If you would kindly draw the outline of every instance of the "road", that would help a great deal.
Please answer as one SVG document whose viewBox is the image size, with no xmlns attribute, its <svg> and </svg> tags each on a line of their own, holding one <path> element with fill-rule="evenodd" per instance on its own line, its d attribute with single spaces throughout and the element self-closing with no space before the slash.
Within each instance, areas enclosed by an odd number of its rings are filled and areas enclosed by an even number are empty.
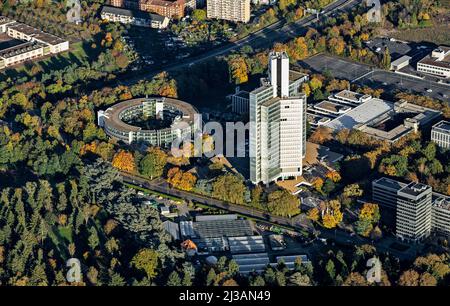
<svg viewBox="0 0 450 306">
<path fill-rule="evenodd" d="M 215 208 L 221 209 L 255 219 L 280 225 L 295 230 L 305 230 L 309 231 L 308 227 L 301 223 L 299 217 L 290 218 L 275 216 L 263 211 L 244 206 L 232 204 L 224 201 L 193 193 L 172 188 L 165 181 L 161 179 L 150 180 L 122 172 L 121 175 L 124 182 L 140 186 L 153 191 L 184 199 L 187 201 L 192 201 Z M 320 229 L 320 237 L 327 239 L 338 245 L 342 245 L 347 247 L 351 247 L 355 245 L 372 244 L 376 247 L 378 251 L 390 253 L 401 259 L 408 259 L 412 258 L 417 254 L 414 252 L 401 252 L 389 247 L 396 239 L 389 237 L 376 242 L 351 234 L 340 228 L 337 228 L 332 230 Z"/>
<path fill-rule="evenodd" d="M 176 62 L 157 70 L 149 71 L 143 74 L 135 74 L 131 76 L 127 76 L 127 79 L 122 82 L 123 85 L 130 85 L 144 79 L 148 79 L 163 71 L 177 70 L 183 68 L 188 68 L 194 65 L 216 57 L 225 55 L 244 46 L 249 45 L 254 48 L 268 47 L 272 45 L 276 42 L 284 42 L 303 33 L 308 26 L 313 26 L 316 19 L 315 14 L 294 22 L 286 24 L 284 21 L 279 21 L 244 38 L 235 42 L 226 44 L 195 57 L 188 58 L 181 62 Z M 337 0 L 323 9 L 322 17 L 328 16 L 334 14 L 339 11 L 343 11 L 351 9 L 361 2 L 356 0 Z"/>
</svg>

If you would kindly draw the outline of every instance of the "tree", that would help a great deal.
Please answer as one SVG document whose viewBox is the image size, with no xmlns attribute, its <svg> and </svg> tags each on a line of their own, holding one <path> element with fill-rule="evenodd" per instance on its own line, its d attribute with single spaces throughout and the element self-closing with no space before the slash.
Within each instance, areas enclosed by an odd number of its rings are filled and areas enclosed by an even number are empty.
<svg viewBox="0 0 450 306">
<path fill-rule="evenodd" d="M 367 286 L 368 284 L 366 279 L 364 276 L 357 272 L 351 272 L 344 282 L 343 286 Z"/>
<path fill-rule="evenodd" d="M 386 69 L 390 69 L 391 63 L 391 58 L 390 53 L 388 47 L 386 47 L 384 51 L 383 56 L 381 63 L 382 68 Z"/>
<path fill-rule="evenodd" d="M 435 286 L 437 285 L 437 281 L 435 277 L 431 274 L 427 272 L 425 272 L 420 276 L 419 283 L 420 286 Z"/>
<path fill-rule="evenodd" d="M 298 272 L 296 272 L 290 276 L 289 279 L 290 284 L 297 286 L 310 286 L 311 284 L 310 277 L 309 279 L 308 275 L 304 275 Z"/>
<path fill-rule="evenodd" d="M 419 273 L 418 273 L 414 270 L 407 270 L 402 273 L 399 279 L 398 284 L 401 286 L 418 286 L 419 282 Z"/>
<path fill-rule="evenodd" d="M 268 208 L 270 212 L 276 215 L 286 217 L 291 217 L 300 213 L 300 202 L 298 198 L 286 190 L 279 190 L 273 192 L 269 194 L 268 199 Z"/>
<path fill-rule="evenodd" d="M 323 183 L 322 191 L 326 194 L 328 194 L 334 190 L 335 188 L 336 187 L 334 182 L 330 179 L 326 179 L 324 185 Z"/>
<path fill-rule="evenodd" d="M 192 16 L 193 20 L 199 21 L 203 21 L 207 19 L 206 11 L 201 9 L 195 9 L 194 11 L 193 9 Z"/>
<path fill-rule="evenodd" d="M 133 258 L 131 262 L 131 264 L 135 266 L 137 269 L 142 270 L 144 271 L 149 279 L 152 279 L 157 275 L 156 270 L 158 266 L 158 254 L 155 250 L 149 249 L 141 249 Z"/>
<path fill-rule="evenodd" d="M 242 179 L 234 175 L 228 173 L 219 177 L 214 181 L 213 186 L 213 191 L 212 195 L 217 198 L 226 201 L 236 204 L 244 204 L 244 196 L 246 188 Z"/>
<path fill-rule="evenodd" d="M 340 210 L 340 202 L 337 200 L 330 200 L 326 205 L 326 207 L 324 213 L 322 217 L 322 223 L 325 228 L 329 228 L 330 229 L 335 227 L 341 222 L 343 218 L 343 214 Z"/>
<path fill-rule="evenodd" d="M 214 269 L 215 268 L 210 268 L 210 269 L 207 275 L 206 280 L 206 286 L 210 286 L 213 285 L 216 278 L 216 273 Z"/>
<path fill-rule="evenodd" d="M 172 186 L 179 189 L 184 190 L 190 191 L 194 187 L 197 180 L 196 176 L 189 172 L 183 172 L 180 168 L 176 167 L 174 167 L 169 170 L 167 174 L 168 179 L 167 180 Z"/>
<path fill-rule="evenodd" d="M 239 84 L 244 83 L 248 81 L 248 67 L 246 62 L 244 58 L 239 55 L 234 55 L 230 57 L 229 58 L 229 68 L 230 78 L 236 83 L 234 84 Z"/>
<path fill-rule="evenodd" d="M 173 270 L 169 276 L 167 283 L 167 286 L 181 286 L 181 280 L 179 275 L 178 272 L 174 271 Z"/>
<path fill-rule="evenodd" d="M 311 221 L 317 222 L 319 219 L 320 218 L 319 211 L 318 209 L 314 207 L 315 208 L 310 209 L 307 214 L 308 219 L 313 220 Z"/>
<path fill-rule="evenodd" d="M 133 155 L 131 152 L 127 152 L 123 150 L 120 150 L 114 157 L 112 161 L 112 165 L 116 168 L 123 171 L 131 172 L 135 172 L 136 168 Z"/>
<path fill-rule="evenodd" d="M 355 183 L 355 184 L 348 185 L 344 188 L 343 195 L 346 197 L 361 197 L 363 193 L 363 191 L 358 184 Z"/>
<path fill-rule="evenodd" d="M 141 174 L 148 177 L 152 179 L 155 177 L 160 177 L 162 174 L 167 162 L 167 154 L 159 148 L 153 147 L 148 150 L 148 151 L 144 158 L 140 161 L 139 165 L 139 169 Z"/>
</svg>

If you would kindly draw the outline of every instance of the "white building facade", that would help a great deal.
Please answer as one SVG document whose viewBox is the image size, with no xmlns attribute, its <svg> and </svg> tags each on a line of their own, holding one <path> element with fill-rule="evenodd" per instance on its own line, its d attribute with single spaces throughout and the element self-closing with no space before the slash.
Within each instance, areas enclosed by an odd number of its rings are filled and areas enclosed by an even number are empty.
<svg viewBox="0 0 450 306">
<path fill-rule="evenodd" d="M 228 20 L 228 21 L 241 22 L 246 23 L 250 21 L 251 10 L 250 5 L 250 0 L 207 0 L 207 16 L 208 18 Z"/>
<path fill-rule="evenodd" d="M 278 179 L 301 176 L 302 172 L 302 159 L 305 152 L 306 142 L 306 95 L 298 92 L 298 82 L 290 82 L 289 59 L 285 52 L 271 53 L 269 61 L 269 78 L 262 81 L 262 86 L 250 93 L 250 178 L 252 182 L 256 184 L 260 182 L 267 184 Z"/>
<path fill-rule="evenodd" d="M 439 147 L 446 149 L 450 149 L 450 122 L 448 121 L 441 121 L 433 126 L 431 132 L 431 141 L 435 142 Z"/>
</svg>

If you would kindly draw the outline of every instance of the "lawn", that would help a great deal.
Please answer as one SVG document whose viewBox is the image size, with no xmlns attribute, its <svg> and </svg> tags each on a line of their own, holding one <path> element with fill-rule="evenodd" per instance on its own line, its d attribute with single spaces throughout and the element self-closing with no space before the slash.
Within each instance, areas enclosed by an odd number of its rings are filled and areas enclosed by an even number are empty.
<svg viewBox="0 0 450 306">
<path fill-rule="evenodd" d="M 14 68 L 5 70 L 0 72 L 0 80 L 2 76 L 9 77 L 19 77 L 22 75 L 31 75 L 31 71 L 32 67 L 36 65 L 40 67 L 43 73 L 47 73 L 53 70 L 61 69 L 68 65 L 75 63 L 82 64 L 89 60 L 90 56 L 95 56 L 86 51 L 87 47 L 83 45 L 83 42 L 78 42 L 70 45 L 69 51 L 63 52 L 59 54 L 53 56 L 49 56 L 37 61 L 31 62 L 27 62 Z"/>
</svg>

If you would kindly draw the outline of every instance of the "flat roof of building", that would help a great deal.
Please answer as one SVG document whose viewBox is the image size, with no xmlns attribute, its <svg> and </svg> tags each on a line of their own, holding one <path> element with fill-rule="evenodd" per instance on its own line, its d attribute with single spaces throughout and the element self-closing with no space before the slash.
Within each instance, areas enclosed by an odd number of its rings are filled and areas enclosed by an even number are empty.
<svg viewBox="0 0 450 306">
<path fill-rule="evenodd" d="M 408 61 L 412 59 L 410 58 L 412 57 L 405 55 L 401 57 L 392 62 L 391 65 L 398 65 Z"/>
<path fill-rule="evenodd" d="M 420 183 L 415 182 L 411 182 L 399 190 L 399 193 L 402 193 L 416 197 L 423 193 L 425 191 L 432 188 L 430 186 Z"/>
<path fill-rule="evenodd" d="M 340 113 L 348 111 L 352 109 L 352 107 L 345 105 L 340 104 L 329 101 L 323 101 L 314 105 L 314 108 L 319 109 L 320 109 L 334 113 Z"/>
<path fill-rule="evenodd" d="M 194 222 L 193 225 L 194 231 L 197 237 L 202 238 L 212 238 L 226 237 L 249 236 L 253 236 L 253 231 L 251 223 L 249 220 L 213 220 L 211 221 L 206 221 Z"/>
<path fill-rule="evenodd" d="M 155 20 L 153 21 L 163 22 L 167 17 L 162 16 L 157 14 L 147 12 L 138 10 L 134 10 L 116 7 L 104 5 L 102 9 L 101 13 L 106 13 L 125 16 L 138 18 L 142 19 Z"/>
<path fill-rule="evenodd" d="M 380 116 L 385 113 L 394 109 L 394 105 L 393 103 L 376 98 L 372 98 L 372 99 L 363 104 L 360 105 L 332 120 L 331 122 L 324 124 L 324 126 L 328 127 L 334 130 L 351 129 L 359 124 L 364 124 Z"/>
<path fill-rule="evenodd" d="M 294 70 L 289 70 L 289 84 L 291 84 L 296 81 L 308 75 Z M 262 77 L 261 82 L 265 84 L 251 91 L 251 93 L 256 94 L 261 92 L 270 88 L 271 90 L 272 86 L 271 87 L 267 78 L 263 78 Z"/>
<path fill-rule="evenodd" d="M 397 191 L 405 187 L 407 184 L 400 182 L 396 180 L 390 179 L 386 177 L 382 177 L 372 182 L 383 186 L 392 190 Z"/>
<path fill-rule="evenodd" d="M 44 45 L 40 43 L 32 42 L 24 42 L 24 43 L 14 46 L 1 50 L 0 51 L 0 57 L 3 58 L 9 58 L 28 52 L 42 48 Z"/>
<path fill-rule="evenodd" d="M 447 54 L 445 56 L 442 60 L 438 60 L 438 59 L 431 56 L 431 54 L 430 54 L 426 56 L 418 62 L 418 63 L 430 65 L 445 68 L 450 68 L 450 47 L 444 46 L 440 46 L 434 50 L 432 51 L 438 51 L 440 50 Z"/>
<path fill-rule="evenodd" d="M 8 26 L 8 27 L 32 37 L 43 42 L 51 45 L 55 45 L 60 44 L 66 42 L 65 40 L 61 38 L 56 36 L 42 31 L 26 24 L 18 22 L 15 22 L 9 25 Z"/>
<path fill-rule="evenodd" d="M 447 121 L 443 120 L 439 122 L 433 126 L 433 130 L 434 128 L 444 130 L 447 132 L 450 132 L 450 121 Z"/>
<path fill-rule="evenodd" d="M 371 96 L 363 94 L 362 94 L 348 90 L 342 90 L 334 95 L 335 97 L 353 101 L 353 102 L 358 103 L 359 103 L 362 98 L 368 98 Z"/>
<path fill-rule="evenodd" d="M 432 203 L 433 206 L 441 209 L 448 210 L 450 211 L 450 196 L 447 196 L 442 194 L 434 193 L 433 191 L 432 198 L 433 202 Z"/>
<path fill-rule="evenodd" d="M 297 71 L 293 70 L 290 70 L 289 73 L 289 78 L 290 82 L 294 82 L 300 79 L 308 76 L 307 74 Z"/>
<path fill-rule="evenodd" d="M 327 147 L 307 141 L 306 144 L 306 154 L 303 162 L 310 165 L 319 163 L 323 161 L 330 165 L 342 159 L 343 155 L 332 151 Z"/>
</svg>

